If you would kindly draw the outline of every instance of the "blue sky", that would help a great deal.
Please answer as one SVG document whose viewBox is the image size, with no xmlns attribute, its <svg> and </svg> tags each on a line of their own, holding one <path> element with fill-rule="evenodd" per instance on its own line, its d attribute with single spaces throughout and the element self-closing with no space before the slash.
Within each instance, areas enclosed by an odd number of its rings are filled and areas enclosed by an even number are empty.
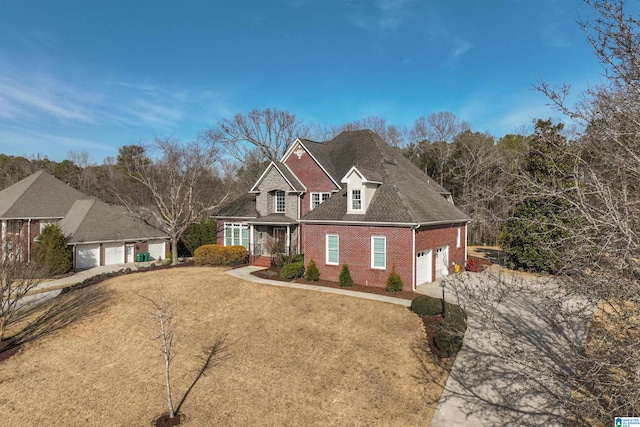
<svg viewBox="0 0 640 427">
<path fill-rule="evenodd" d="M 533 118 L 560 117 L 531 86 L 541 79 L 557 85 L 567 81 L 578 92 L 601 81 L 601 68 L 576 21 L 590 16 L 590 11 L 580 0 L 262 0 L 206 1 L 202 0 L 70 1 L 1 0 L 0 5 L 0 153 L 27 156 L 40 153 L 62 161 L 70 150 L 87 149 L 95 162 L 117 155 L 118 147 L 171 135 L 186 142 L 195 138 L 198 132 L 235 113 L 272 107 L 295 113 L 299 118 L 321 124 L 340 124 L 374 115 L 384 118 L 391 124 L 410 126 L 417 117 L 440 111 L 450 111 L 471 124 L 472 129 L 499 137 L 529 128 Z"/>
</svg>

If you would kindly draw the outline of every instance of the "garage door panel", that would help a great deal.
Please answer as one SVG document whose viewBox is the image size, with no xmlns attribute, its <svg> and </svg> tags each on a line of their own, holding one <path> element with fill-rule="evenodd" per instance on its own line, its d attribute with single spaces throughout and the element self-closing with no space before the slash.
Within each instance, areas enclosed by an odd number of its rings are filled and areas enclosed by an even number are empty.
<svg viewBox="0 0 640 427">
<path fill-rule="evenodd" d="M 103 245 L 105 265 L 109 265 L 118 264 L 124 263 L 125 259 L 124 252 L 124 245 L 120 243 L 112 243 L 110 244 L 105 244 Z"/>
<path fill-rule="evenodd" d="M 149 241 L 148 249 L 149 255 L 150 253 L 151 260 L 164 259 L 166 258 L 165 253 L 165 241 L 161 240 L 157 240 L 155 241 Z"/>
<path fill-rule="evenodd" d="M 416 258 L 416 281 L 417 285 L 432 282 L 432 250 L 427 250 L 418 252 Z"/>
<path fill-rule="evenodd" d="M 84 269 L 99 266 L 100 264 L 100 244 L 94 244 L 92 245 L 80 245 L 76 246 L 76 269 Z"/>
</svg>

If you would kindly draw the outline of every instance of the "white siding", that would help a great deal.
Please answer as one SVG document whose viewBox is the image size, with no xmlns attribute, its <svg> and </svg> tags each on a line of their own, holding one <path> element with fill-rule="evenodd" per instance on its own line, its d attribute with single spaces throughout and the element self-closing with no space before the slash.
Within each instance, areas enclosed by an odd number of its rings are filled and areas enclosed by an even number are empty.
<svg viewBox="0 0 640 427">
<path fill-rule="evenodd" d="M 92 267 L 99 266 L 100 262 L 100 244 L 87 244 L 83 245 L 76 245 L 76 252 L 75 269 L 83 269 Z"/>
</svg>

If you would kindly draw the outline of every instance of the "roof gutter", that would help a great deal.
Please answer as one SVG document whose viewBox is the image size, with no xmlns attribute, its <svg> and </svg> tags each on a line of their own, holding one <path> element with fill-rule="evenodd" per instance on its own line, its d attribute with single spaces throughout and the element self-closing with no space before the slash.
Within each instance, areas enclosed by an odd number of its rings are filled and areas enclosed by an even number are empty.
<svg viewBox="0 0 640 427">
<path fill-rule="evenodd" d="M 386 222 L 364 221 L 323 220 L 316 220 L 302 219 L 298 222 L 306 224 L 324 224 L 347 225 L 360 225 L 383 226 L 410 227 L 419 227 L 435 225 L 468 223 L 469 219 L 461 220 L 443 220 L 417 223 L 395 222 Z"/>
</svg>

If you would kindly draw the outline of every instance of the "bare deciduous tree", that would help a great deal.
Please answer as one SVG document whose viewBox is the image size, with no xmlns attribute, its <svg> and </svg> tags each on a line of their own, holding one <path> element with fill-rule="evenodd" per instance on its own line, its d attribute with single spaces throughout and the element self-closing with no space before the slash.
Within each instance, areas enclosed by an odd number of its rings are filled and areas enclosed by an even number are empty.
<svg viewBox="0 0 640 427">
<path fill-rule="evenodd" d="M 223 144 L 225 151 L 238 161 L 243 163 L 248 152 L 254 148 L 258 149 L 264 158 L 268 160 L 280 160 L 288 145 L 298 138 L 305 138 L 311 128 L 291 113 L 273 108 L 268 108 L 263 111 L 255 109 L 245 115 L 238 113 L 231 119 L 223 119 L 216 128 L 210 129 L 203 133 L 203 137 L 210 141 Z"/>
<path fill-rule="evenodd" d="M 20 242 L 6 242 L 3 246 L 0 257 L 0 343 L 5 337 L 6 331 L 18 309 L 22 306 L 24 297 L 40 283 L 45 277 L 45 269 L 37 263 L 33 262 L 28 263 L 20 260 L 19 252 L 21 247 Z"/>
<path fill-rule="evenodd" d="M 215 167 L 220 155 L 215 146 L 198 141 L 183 145 L 173 138 L 166 139 L 156 139 L 155 144 L 160 151 L 160 158 L 146 162 L 134 162 L 127 166 L 129 175 L 135 181 L 141 184 L 150 192 L 153 202 L 153 207 L 140 206 L 125 195 L 117 194 L 121 201 L 131 212 L 151 222 L 159 225 L 171 238 L 172 262 L 175 266 L 178 261 L 177 243 L 180 237 L 190 224 L 206 216 L 227 199 L 228 191 L 224 187 Z"/>
</svg>

